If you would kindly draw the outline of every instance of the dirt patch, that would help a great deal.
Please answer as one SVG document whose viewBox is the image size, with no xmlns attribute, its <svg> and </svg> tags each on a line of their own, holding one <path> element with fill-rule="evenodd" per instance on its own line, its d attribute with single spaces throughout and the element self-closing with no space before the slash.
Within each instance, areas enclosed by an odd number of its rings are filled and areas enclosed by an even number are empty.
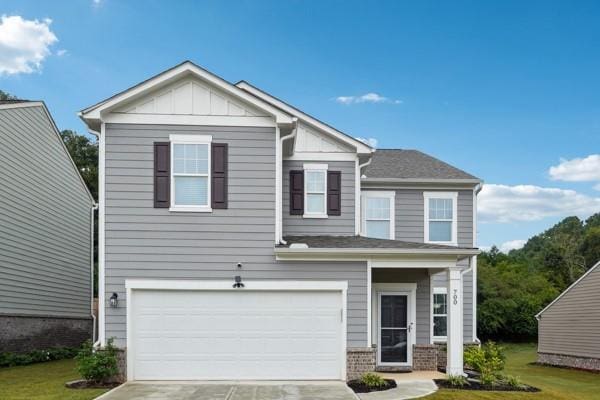
<svg viewBox="0 0 600 400">
<path fill-rule="evenodd" d="M 355 393 L 365 393 L 388 390 L 394 388 L 397 386 L 395 381 L 391 379 L 385 379 L 385 385 L 380 387 L 369 387 L 359 380 L 352 380 L 346 383 Z"/>
</svg>

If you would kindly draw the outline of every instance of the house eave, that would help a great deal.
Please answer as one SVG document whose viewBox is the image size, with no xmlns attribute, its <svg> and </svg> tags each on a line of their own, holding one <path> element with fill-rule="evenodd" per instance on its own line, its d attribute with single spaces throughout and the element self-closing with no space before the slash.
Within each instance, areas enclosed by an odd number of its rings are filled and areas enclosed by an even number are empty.
<svg viewBox="0 0 600 400">
<path fill-rule="evenodd" d="M 451 179 L 429 178 L 370 178 L 361 178 L 361 182 L 367 184 L 378 184 L 382 183 L 391 184 L 425 184 L 468 185 L 475 185 L 484 183 L 479 179 Z"/>
<path fill-rule="evenodd" d="M 408 249 L 356 248 L 297 248 L 275 247 L 276 260 L 334 260 L 347 261 L 352 260 L 361 261 L 370 260 L 374 258 L 380 259 L 417 258 L 427 257 L 431 258 L 461 260 L 481 253 L 478 249 Z"/>
</svg>

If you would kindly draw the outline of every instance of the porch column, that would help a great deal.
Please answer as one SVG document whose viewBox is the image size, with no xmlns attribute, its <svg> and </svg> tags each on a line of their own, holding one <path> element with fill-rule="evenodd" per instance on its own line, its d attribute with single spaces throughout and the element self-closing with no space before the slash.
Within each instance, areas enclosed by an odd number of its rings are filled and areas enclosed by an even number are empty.
<svg viewBox="0 0 600 400">
<path fill-rule="evenodd" d="M 463 375 L 463 309 L 462 288 L 463 284 L 462 277 L 462 269 L 459 267 L 452 267 L 448 269 L 447 316 L 447 367 L 446 372 L 450 375 Z"/>
</svg>

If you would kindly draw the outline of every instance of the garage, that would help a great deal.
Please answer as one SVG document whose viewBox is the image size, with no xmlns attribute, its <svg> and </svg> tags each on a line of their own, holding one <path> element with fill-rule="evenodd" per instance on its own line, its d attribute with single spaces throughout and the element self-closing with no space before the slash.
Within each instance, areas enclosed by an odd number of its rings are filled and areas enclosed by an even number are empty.
<svg viewBox="0 0 600 400">
<path fill-rule="evenodd" d="M 244 282 L 245 288 L 233 288 L 230 281 L 128 281 L 126 284 L 130 301 L 127 311 L 128 329 L 128 380 L 339 380 L 345 377 L 346 282 L 298 282 L 286 281 Z"/>
</svg>

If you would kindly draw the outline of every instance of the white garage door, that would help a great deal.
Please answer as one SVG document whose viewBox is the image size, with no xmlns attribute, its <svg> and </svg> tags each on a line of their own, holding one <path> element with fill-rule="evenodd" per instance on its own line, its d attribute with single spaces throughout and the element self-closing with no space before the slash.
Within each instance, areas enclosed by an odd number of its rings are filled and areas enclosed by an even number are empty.
<svg viewBox="0 0 600 400">
<path fill-rule="evenodd" d="M 136 290 L 132 292 L 131 325 L 129 329 L 132 340 L 129 361 L 133 360 L 133 380 L 189 380 L 264 379 L 288 380 L 295 379 L 342 379 L 342 352 L 344 348 L 342 341 L 342 293 L 337 291 L 248 291 L 243 289 L 226 291 Z"/>
</svg>

